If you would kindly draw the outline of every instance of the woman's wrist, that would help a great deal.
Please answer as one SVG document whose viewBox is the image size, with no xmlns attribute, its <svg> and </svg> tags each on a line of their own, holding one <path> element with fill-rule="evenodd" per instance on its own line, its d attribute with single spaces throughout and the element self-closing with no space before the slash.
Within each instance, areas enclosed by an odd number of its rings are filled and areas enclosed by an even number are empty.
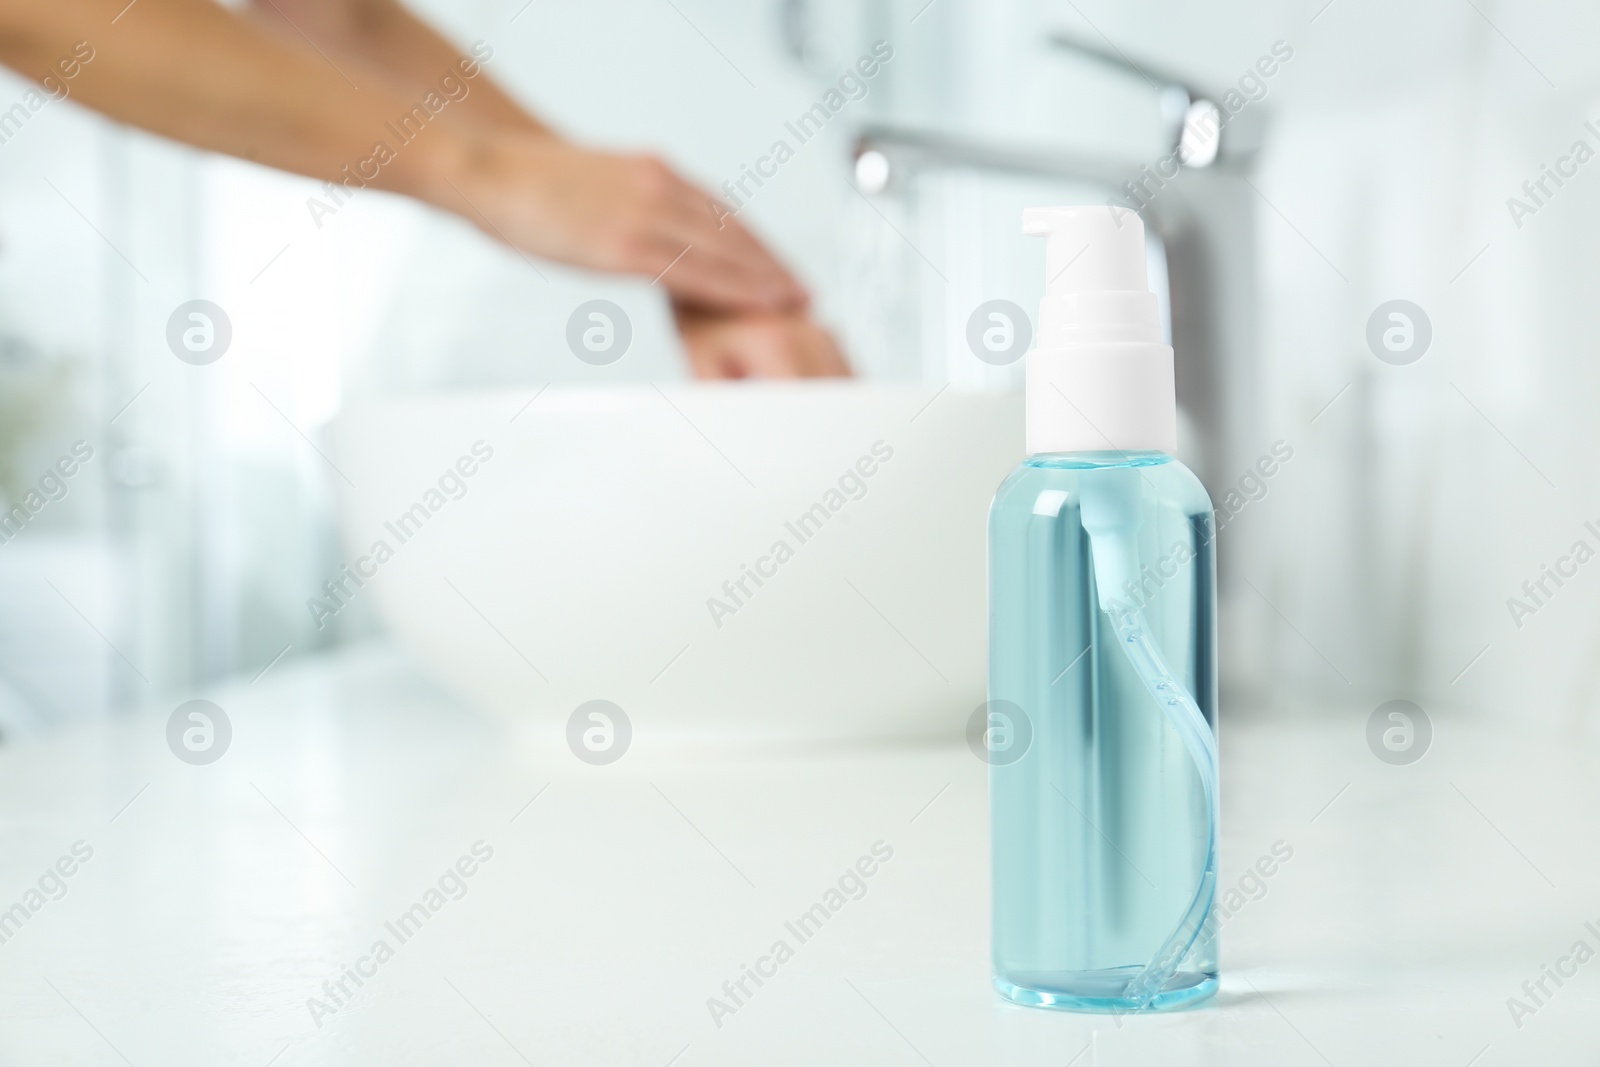
<svg viewBox="0 0 1600 1067">
<path fill-rule="evenodd" d="M 436 207 L 459 214 L 464 214 L 463 198 L 473 199 L 473 190 L 481 185 L 490 166 L 497 134 L 493 131 L 461 123 L 438 123 L 414 144 L 400 148 L 395 154 L 392 190 L 413 197 Z"/>
</svg>

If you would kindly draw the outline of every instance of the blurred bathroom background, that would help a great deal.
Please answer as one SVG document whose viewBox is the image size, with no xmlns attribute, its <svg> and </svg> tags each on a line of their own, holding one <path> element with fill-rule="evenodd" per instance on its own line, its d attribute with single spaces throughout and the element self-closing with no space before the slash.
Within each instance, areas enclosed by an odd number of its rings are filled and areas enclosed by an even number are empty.
<svg viewBox="0 0 1600 1067">
<path fill-rule="evenodd" d="M 1589 729 L 1600 663 L 1599 573 L 1583 573 L 1519 625 L 1506 604 L 1600 519 L 1594 467 L 1600 165 L 1578 171 L 1531 215 L 1515 221 L 1505 203 L 1588 132 L 1582 119 L 1600 119 L 1600 9 L 1571 0 L 1526 4 L 1480 0 L 1229 0 L 617 0 L 601 5 L 519 0 L 417 0 L 413 6 L 457 41 L 492 44 L 487 73 L 559 128 L 601 146 L 658 151 L 713 192 L 739 176 L 877 40 L 894 57 L 744 205 L 741 214 L 795 266 L 863 377 L 964 390 L 1017 390 L 1021 366 L 990 367 L 967 349 L 967 319 L 985 300 L 1008 299 L 1033 313 L 1041 290 L 1042 245 L 1018 235 L 1022 206 L 1115 198 L 1169 158 L 1186 122 L 1220 104 L 1231 119 L 1177 177 L 1145 184 L 1152 265 L 1176 347 L 1185 458 L 1214 496 L 1242 501 L 1221 536 L 1226 713 L 1328 715 L 1397 697 L 1561 729 Z M 380 193 L 364 193 L 316 225 L 304 204 L 317 185 L 121 128 L 69 103 L 52 103 L 0 144 L 0 494 L 13 503 L 78 439 L 94 449 L 58 499 L 0 548 L 0 735 L 25 732 L 376 637 L 380 627 L 360 602 L 319 632 L 304 605 L 342 558 L 334 524 L 337 475 L 319 452 L 339 411 L 360 396 L 485 386 L 680 380 L 685 376 L 659 290 L 522 259 L 460 221 Z M 633 357 L 607 368 L 572 360 L 562 340 L 571 309 L 597 296 L 622 304 L 634 323 Z M 227 359 L 201 369 L 172 358 L 164 334 L 174 307 L 200 297 L 226 308 L 235 338 Z M 1400 298 L 1425 310 L 1432 340 L 1421 360 L 1396 366 L 1373 355 L 1367 323 L 1380 304 Z M 1278 441 L 1294 455 L 1268 478 L 1250 472 Z M 27 84 L 0 71 L 0 110 Z"/>
</svg>

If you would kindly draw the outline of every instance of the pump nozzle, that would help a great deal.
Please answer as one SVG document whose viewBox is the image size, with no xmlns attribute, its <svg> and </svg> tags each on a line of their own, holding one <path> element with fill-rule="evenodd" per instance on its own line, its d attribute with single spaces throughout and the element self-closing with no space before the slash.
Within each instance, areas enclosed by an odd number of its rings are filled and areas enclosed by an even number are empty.
<svg viewBox="0 0 1600 1067">
<path fill-rule="evenodd" d="M 1024 234 L 1046 236 L 1046 283 L 1038 319 L 1036 349 L 1028 355 L 1026 392 L 1028 449 L 1031 453 L 1073 451 L 1175 451 L 1176 411 L 1172 349 L 1162 342 L 1157 299 L 1149 287 L 1143 224 L 1136 214 L 1102 206 L 1026 208 L 1021 219 Z"/>
<path fill-rule="evenodd" d="M 1022 233 L 1032 236 L 1046 236 L 1046 298 L 1076 293 L 1106 291 L 1148 291 L 1143 224 L 1133 212 L 1114 213 L 1115 208 L 1081 207 L 1038 207 L 1022 211 Z"/>
</svg>

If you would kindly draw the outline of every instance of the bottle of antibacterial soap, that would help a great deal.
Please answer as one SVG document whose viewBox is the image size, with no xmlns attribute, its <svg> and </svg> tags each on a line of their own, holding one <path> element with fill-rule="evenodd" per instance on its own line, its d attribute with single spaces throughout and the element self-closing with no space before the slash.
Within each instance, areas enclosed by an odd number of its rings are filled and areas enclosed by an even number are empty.
<svg viewBox="0 0 1600 1067">
<path fill-rule="evenodd" d="M 1210 997 L 1218 985 L 1214 931 L 1208 921 L 1214 891 L 1217 818 L 1215 583 L 1211 501 L 1197 478 L 1177 460 L 1173 349 L 1162 342 L 1156 297 L 1149 291 L 1143 226 L 1137 216 L 1099 206 L 1025 210 L 1023 232 L 1046 237 L 1046 290 L 1026 371 L 1026 460 L 1002 483 L 990 511 L 989 747 L 992 834 L 992 961 L 995 987 L 1018 1004 L 1121 1013 L 1178 1006 Z"/>
</svg>

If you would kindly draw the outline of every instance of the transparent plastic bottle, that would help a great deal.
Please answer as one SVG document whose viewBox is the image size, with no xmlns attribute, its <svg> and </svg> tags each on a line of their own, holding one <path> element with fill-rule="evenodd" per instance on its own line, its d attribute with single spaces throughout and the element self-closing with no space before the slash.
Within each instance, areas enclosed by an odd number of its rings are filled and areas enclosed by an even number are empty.
<svg viewBox="0 0 1600 1067">
<path fill-rule="evenodd" d="M 1217 984 L 1216 944 L 1207 924 L 1215 890 L 1217 826 L 1215 583 L 1211 504 L 1198 479 L 1176 459 L 1175 353 L 1162 339 L 1156 296 L 1150 291 L 1143 225 L 1133 213 L 1094 206 L 1031 208 L 1023 213 L 1023 232 L 1045 237 L 1045 293 L 1025 371 L 1027 458 L 1000 488 L 990 513 L 990 664 L 987 747 L 990 764 L 994 984 L 1002 994 L 1019 1003 L 1084 1010 L 1135 1011 L 1191 1003 L 1213 994 Z"/>
<path fill-rule="evenodd" d="M 1195 475 L 1165 452 L 1084 451 L 1031 455 L 1003 482 L 990 511 L 990 715 L 1015 737 L 1010 756 L 991 755 L 992 959 L 995 988 L 1018 1003 L 1092 1011 L 1160 1010 L 1211 996 L 1217 985 L 1216 943 L 1203 924 L 1211 902 L 1203 877 L 1214 860 L 1215 802 L 1149 676 L 1125 647 L 1130 625 L 1141 627 L 1165 665 L 1154 670 L 1186 691 L 1213 732 L 1216 724 L 1215 583 L 1211 503 Z M 1107 595 L 1098 587 L 1093 538 L 1085 525 L 1085 496 L 1093 513 L 1097 495 L 1113 507 L 1119 524 L 1101 534 L 1129 556 L 1099 569 L 1120 587 Z M 1164 948 L 1178 958 L 1151 965 Z"/>
</svg>

